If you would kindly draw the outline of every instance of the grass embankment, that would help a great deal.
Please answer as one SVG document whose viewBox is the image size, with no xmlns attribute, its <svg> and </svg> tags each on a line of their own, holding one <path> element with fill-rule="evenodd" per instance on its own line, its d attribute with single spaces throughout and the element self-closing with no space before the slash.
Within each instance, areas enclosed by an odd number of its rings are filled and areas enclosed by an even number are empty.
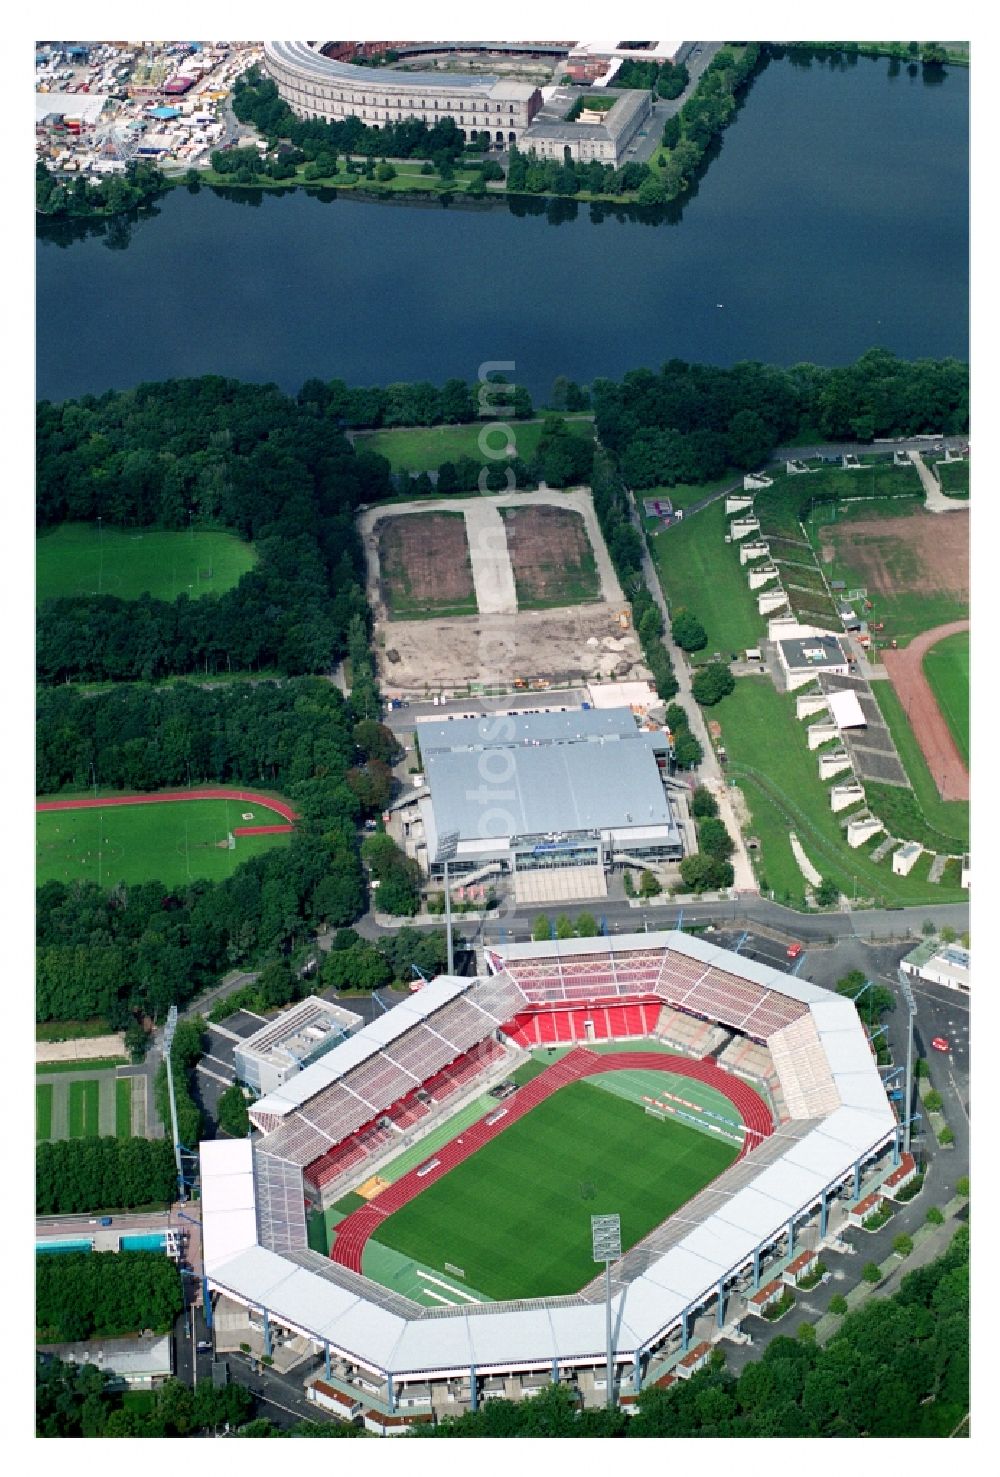
<svg viewBox="0 0 1000 1477">
<path fill-rule="evenodd" d="M 147 594 L 157 599 L 174 600 L 183 593 L 195 599 L 210 592 L 220 594 L 233 587 L 257 561 L 253 545 L 221 531 L 126 531 L 84 523 L 64 523 L 39 537 L 36 546 L 36 600 L 97 594 L 112 595 L 128 600 Z"/>
<path fill-rule="evenodd" d="M 917 840 L 932 849 L 959 854 L 969 847 L 970 808 L 968 802 L 942 800 L 898 695 L 888 681 L 871 682 L 871 689 L 888 726 L 912 787 L 912 791 L 901 790 L 897 787 L 865 783 L 871 806 L 893 833 L 905 839 Z"/>
<path fill-rule="evenodd" d="M 589 1216 L 612 1206 L 622 1215 L 622 1249 L 633 1245 L 734 1161 L 736 1148 L 674 1122 L 651 1118 L 634 1104 L 584 1082 L 564 1087 L 381 1224 L 376 1241 L 443 1273 L 446 1261 L 463 1268 L 466 1283 L 497 1299 L 571 1293 L 594 1276 Z"/>
<path fill-rule="evenodd" d="M 736 781 L 746 797 L 752 816 L 750 831 L 761 841 L 757 868 L 764 888 L 792 906 L 803 906 L 805 882 L 791 849 L 788 834 L 794 830 L 809 860 L 823 876 L 833 879 L 845 895 L 871 898 L 890 907 L 965 900 L 962 890 L 928 883 L 918 875 L 894 877 L 889 858 L 874 864 L 869 855 L 884 835 L 856 851 L 847 845 L 840 817 L 829 809 L 829 785 L 819 781 L 817 755 L 807 749 L 804 725 L 795 718 L 794 696 L 777 693 L 769 681 L 752 678 L 737 679 L 735 691 L 710 711 L 719 722 L 729 759 L 729 778 Z"/>
<path fill-rule="evenodd" d="M 445 462 L 467 457 L 486 465 L 496 464 L 499 452 L 506 450 L 509 456 L 530 462 L 536 454 L 543 426 L 542 420 L 503 421 L 503 426 L 511 433 L 509 438 L 486 419 L 471 423 L 386 429 L 354 433 L 355 445 L 387 457 L 393 471 L 417 473 L 436 470 Z M 565 419 L 569 431 L 586 439 L 593 438 L 593 422 L 588 418 L 559 417 Z"/>
<path fill-rule="evenodd" d="M 733 467 L 724 476 L 705 483 L 697 484 L 679 483 L 673 486 L 659 486 L 635 491 L 636 502 L 641 510 L 644 499 L 661 499 L 670 501 L 674 509 L 685 511 L 695 504 L 725 489 L 742 492 L 742 473 Z M 643 523 L 648 532 L 655 532 L 661 528 L 660 519 L 643 517 Z"/>
<path fill-rule="evenodd" d="M 706 649 L 692 655 L 695 662 L 710 660 L 717 649 L 725 655 L 757 645 L 765 625 L 757 610 L 756 594 L 748 588 L 746 571 L 739 561 L 737 546 L 723 543 L 728 524 L 723 498 L 671 528 L 649 538 L 650 548 L 671 612 L 685 607 L 699 618 L 708 636 Z"/>
<path fill-rule="evenodd" d="M 227 838 L 239 826 L 288 824 L 283 816 L 257 804 L 232 800 L 198 800 L 43 812 L 36 814 L 37 883 L 55 880 L 65 882 L 94 881 L 103 887 L 157 880 L 170 887 L 195 879 L 219 880 L 229 876 L 236 866 L 276 845 L 287 845 L 288 834 L 235 837 L 235 849 L 229 849 Z M 243 820 L 244 813 L 252 815 L 252 820 Z"/>
<path fill-rule="evenodd" d="M 967 766 L 970 758 L 970 632 L 960 632 L 937 643 L 925 655 L 923 663 L 924 672 L 938 702 L 939 707 Z"/>
</svg>

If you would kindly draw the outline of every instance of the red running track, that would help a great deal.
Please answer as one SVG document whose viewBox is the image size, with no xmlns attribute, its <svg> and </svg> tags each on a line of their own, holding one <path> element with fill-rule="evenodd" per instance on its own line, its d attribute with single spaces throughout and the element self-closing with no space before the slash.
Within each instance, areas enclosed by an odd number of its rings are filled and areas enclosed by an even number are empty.
<svg viewBox="0 0 1000 1477">
<path fill-rule="evenodd" d="M 36 802 L 36 812 L 67 810 L 212 799 L 233 800 L 261 805 L 283 816 L 289 823 L 297 819 L 296 814 L 287 803 L 255 792 L 226 788 L 201 788 L 182 791 L 160 792 L 99 797 L 74 797 L 58 800 Z M 264 828 L 264 830 L 284 830 L 286 827 Z M 243 834 L 260 833 L 255 830 Z"/>
<path fill-rule="evenodd" d="M 237 837 L 246 836 L 281 834 L 290 832 L 295 828 L 290 824 L 275 824 L 273 825 L 249 826 L 237 827 L 233 829 L 233 835 Z"/>
<path fill-rule="evenodd" d="M 383 1221 L 565 1085 L 602 1072 L 636 1069 L 658 1070 L 702 1081 L 724 1095 L 738 1110 L 747 1131 L 739 1157 L 747 1155 L 760 1139 L 771 1135 L 774 1126 L 768 1108 L 759 1095 L 743 1081 L 724 1072 L 712 1061 L 640 1051 L 600 1055 L 580 1046 L 524 1085 L 506 1102 L 507 1113 L 491 1127 L 482 1119 L 426 1158 L 441 1161 L 431 1172 L 418 1176 L 419 1166 L 400 1178 L 374 1200 L 355 1210 L 337 1225 L 335 1242 L 330 1254 L 332 1260 L 360 1273 L 364 1246 Z"/>
</svg>

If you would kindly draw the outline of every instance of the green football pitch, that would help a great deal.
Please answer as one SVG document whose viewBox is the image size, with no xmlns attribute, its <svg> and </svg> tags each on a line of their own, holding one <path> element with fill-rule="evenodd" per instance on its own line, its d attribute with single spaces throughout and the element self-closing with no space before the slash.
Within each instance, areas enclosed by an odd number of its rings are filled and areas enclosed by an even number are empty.
<svg viewBox="0 0 1000 1477">
<path fill-rule="evenodd" d="M 210 592 L 221 593 L 233 587 L 257 559 L 252 545 L 228 533 L 214 530 L 154 531 L 126 531 L 83 523 L 64 523 L 38 539 L 36 547 L 37 600 L 97 594 L 114 595 L 131 601 L 144 593 L 163 600 L 174 600 L 183 593 L 194 599 Z"/>
<path fill-rule="evenodd" d="M 965 762 L 968 766 L 970 753 L 970 633 L 966 631 L 947 637 L 929 649 L 923 659 L 924 672 L 936 698 L 942 714 Z"/>
<path fill-rule="evenodd" d="M 653 1117 L 604 1079 L 603 1086 L 578 1081 L 561 1089 L 386 1220 L 368 1248 L 387 1247 L 454 1279 L 454 1267 L 463 1269 L 463 1284 L 493 1299 L 562 1295 L 577 1291 L 597 1273 L 591 1253 L 591 1215 L 620 1213 L 623 1251 L 635 1244 L 729 1166 L 737 1156 L 739 1146 L 673 1120 Z M 676 1083 L 659 1074 L 658 1090 L 678 1091 Z"/>
<path fill-rule="evenodd" d="M 195 879 L 221 880 L 242 862 L 276 845 L 287 845 L 289 834 L 235 837 L 235 848 L 230 850 L 226 839 L 235 826 L 287 824 L 284 817 L 254 802 L 209 799 L 42 812 L 36 813 L 36 877 L 39 885 L 51 880 L 66 882 L 93 881 L 104 887 L 157 880 L 170 888 Z M 243 813 L 253 813 L 252 821 L 243 821 Z"/>
</svg>

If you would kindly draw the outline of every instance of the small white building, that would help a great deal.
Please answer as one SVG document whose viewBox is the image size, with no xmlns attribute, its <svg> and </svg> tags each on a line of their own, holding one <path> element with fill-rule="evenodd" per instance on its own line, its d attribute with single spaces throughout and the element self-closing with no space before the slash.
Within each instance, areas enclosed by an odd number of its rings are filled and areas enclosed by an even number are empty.
<svg viewBox="0 0 1000 1477">
<path fill-rule="evenodd" d="M 362 1024 L 362 1016 L 322 999 L 310 996 L 265 1024 L 251 1036 L 240 1042 L 234 1052 L 234 1066 L 238 1078 L 263 1096 L 275 1090 L 290 1078 L 356 1032 Z"/>
<path fill-rule="evenodd" d="M 780 664 L 785 674 L 787 691 L 792 691 L 812 681 L 818 672 L 844 676 L 849 675 L 849 660 L 842 643 L 835 635 L 818 634 L 778 640 L 777 649 Z"/>
<path fill-rule="evenodd" d="M 969 993 L 971 984 L 971 958 L 969 950 L 957 944 L 942 944 L 939 940 L 933 939 L 921 944 L 901 961 L 900 968 L 906 973 L 926 982 Z"/>
<path fill-rule="evenodd" d="M 39 1352 L 57 1357 L 65 1363 L 76 1366 L 93 1365 L 129 1389 L 150 1390 L 170 1377 L 173 1372 L 172 1339 L 170 1334 L 124 1338 L 92 1339 L 74 1343 L 63 1343 L 40 1346 Z"/>
</svg>

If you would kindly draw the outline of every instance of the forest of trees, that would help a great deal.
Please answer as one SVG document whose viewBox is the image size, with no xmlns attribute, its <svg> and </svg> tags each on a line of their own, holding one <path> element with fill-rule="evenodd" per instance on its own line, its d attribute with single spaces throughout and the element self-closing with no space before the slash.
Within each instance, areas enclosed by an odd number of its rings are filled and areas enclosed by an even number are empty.
<svg viewBox="0 0 1000 1477">
<path fill-rule="evenodd" d="M 35 185 L 36 210 L 40 216 L 54 221 L 120 215 L 138 206 L 147 204 L 167 187 L 166 178 L 156 166 L 147 160 L 134 160 L 127 164 L 123 174 L 112 174 L 96 182 L 89 182 L 79 175 L 71 180 L 57 178 L 40 159 L 36 164 Z"/>
<path fill-rule="evenodd" d="M 952 1433 L 969 1410 L 969 1231 L 962 1227 L 943 1256 L 906 1276 L 896 1295 L 872 1300 L 848 1317 L 823 1348 L 812 1338 L 775 1337 L 761 1356 L 733 1376 L 718 1350 L 706 1369 L 666 1390 L 652 1386 L 640 1392 L 634 1417 L 617 1410 L 578 1411 L 574 1394 L 564 1385 L 553 1386 L 529 1401 L 489 1400 L 475 1413 L 415 1430 L 412 1437 L 636 1437 L 640 1438 L 897 1437 L 944 1437 Z"/>
<path fill-rule="evenodd" d="M 183 1307 L 182 1281 L 177 1264 L 160 1252 L 122 1252 L 114 1253 L 69 1253 L 36 1255 L 36 1337 L 39 1344 L 80 1341 L 94 1337 L 117 1337 L 141 1332 L 145 1328 L 167 1333 Z"/>
<path fill-rule="evenodd" d="M 229 592 L 194 599 L 125 601 L 109 594 L 42 601 L 38 612 L 37 668 L 40 681 L 154 679 L 170 674 L 275 668 L 290 674 L 328 671 L 347 651 L 351 619 L 365 616 L 363 557 L 352 519 L 358 504 L 392 495 L 387 460 L 353 449 L 335 423 L 273 387 L 208 376 L 139 386 L 134 390 L 37 407 L 37 522 L 41 531 L 69 519 L 124 529 L 222 527 L 256 544 L 257 562 Z"/>
<path fill-rule="evenodd" d="M 151 1394 L 150 1406 L 141 1409 L 124 1401 L 123 1392 L 112 1375 L 91 1364 L 76 1366 L 44 1354 L 36 1357 L 36 1435 L 42 1438 L 178 1438 L 227 1432 L 242 1437 L 359 1437 L 365 1434 L 360 1427 L 331 1420 L 321 1424 L 303 1419 L 281 1430 L 266 1418 L 252 1419 L 255 1403 L 252 1393 L 239 1383 L 216 1386 L 202 1379 L 193 1390 L 175 1378 L 167 1381 Z"/>
<path fill-rule="evenodd" d="M 450 378 L 439 388 L 428 382 L 395 382 L 382 386 L 350 387 L 341 379 L 325 381 L 314 378 L 306 381 L 298 393 L 297 402 L 311 414 L 335 425 L 355 429 L 391 428 L 405 426 L 467 423 L 477 420 L 484 413 L 487 418 L 504 420 L 529 418 L 534 414 L 531 399 L 524 386 L 509 384 L 500 373 L 490 374 L 484 384 L 470 383 L 458 378 Z"/>
<path fill-rule="evenodd" d="M 172 1203 L 176 1189 L 176 1171 L 171 1144 L 167 1140 L 103 1137 L 37 1143 L 36 1149 L 36 1215 L 91 1213 L 122 1210 L 154 1203 Z"/>
<path fill-rule="evenodd" d="M 637 489 L 716 479 L 730 466 L 751 470 L 767 460 L 775 447 L 805 432 L 821 441 L 860 440 L 929 432 L 960 433 L 969 429 L 969 366 L 954 359 L 906 361 L 875 347 L 851 365 L 827 368 L 807 363 L 784 369 L 747 361 L 726 369 L 670 359 L 659 372 L 642 369 L 628 372 L 620 383 L 600 378 L 590 388 L 600 441 L 616 454 L 625 482 Z"/>
<path fill-rule="evenodd" d="M 351 706 L 331 684 L 307 677 L 282 683 L 234 684 L 206 690 L 188 684 L 152 689 L 138 684 L 84 698 L 72 688 L 42 690 L 38 702 L 38 778 L 47 790 L 85 787 L 93 765 L 97 783 L 108 788 L 152 788 L 210 780 L 263 784 L 284 793 L 300 816 L 288 845 L 251 858 L 221 883 L 198 881 L 171 889 L 155 881 L 103 890 L 95 884 L 48 882 L 37 891 L 37 1011 L 39 1021 L 102 1017 L 119 1030 L 140 1014 L 161 1020 L 170 1003 L 183 1004 L 232 966 L 291 952 L 322 925 L 344 926 L 364 912 L 366 897 L 356 826 L 365 811 L 366 771 L 394 740 L 374 719 L 355 720 Z M 359 683 L 372 680 L 356 667 L 352 702 L 359 702 Z"/>
</svg>

